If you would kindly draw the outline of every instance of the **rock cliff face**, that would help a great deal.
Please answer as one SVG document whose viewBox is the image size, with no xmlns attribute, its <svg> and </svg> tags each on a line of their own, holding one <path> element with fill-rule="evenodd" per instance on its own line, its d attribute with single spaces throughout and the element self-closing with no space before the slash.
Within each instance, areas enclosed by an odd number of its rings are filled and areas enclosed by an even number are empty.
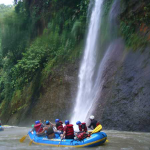
<svg viewBox="0 0 150 150">
<path fill-rule="evenodd" d="M 99 100 L 96 105 L 98 105 L 94 113 L 98 118 L 102 124 L 104 128 L 109 129 L 123 130 L 134 131 L 150 131 L 150 125 L 149 127 L 150 121 L 150 98 L 149 100 L 150 94 L 150 59 L 149 61 L 150 53 L 150 48 L 148 47 L 143 51 L 137 50 L 135 53 L 131 50 L 125 50 L 124 45 L 122 40 L 116 40 L 111 46 L 111 51 L 109 56 L 109 60 L 107 62 L 106 67 L 103 73 L 103 86 Z"/>
<path fill-rule="evenodd" d="M 126 50 L 124 46 L 124 41 L 121 39 L 117 39 L 110 45 L 109 54 L 107 59 L 107 63 L 104 70 L 102 79 L 103 83 L 99 100 L 95 103 L 96 107 L 93 113 L 96 117 L 102 124 L 105 129 L 125 130 L 130 131 L 150 131 L 150 108 L 150 59 L 149 61 L 150 54 L 150 50 L 148 47 L 143 51 L 137 50 L 139 51 L 134 52 L 131 50 Z M 17 124 L 22 126 L 27 124 L 31 125 L 35 120 L 40 119 L 48 119 L 52 121 L 56 118 L 60 118 L 64 120 L 69 118 L 70 119 L 72 111 L 71 110 L 74 104 L 74 101 L 77 89 L 77 80 L 78 70 L 79 64 L 77 63 L 65 65 L 65 68 L 60 68 L 56 69 L 53 77 L 49 77 L 46 84 L 41 90 L 39 99 L 33 103 L 27 108 L 11 116 L 7 124 Z"/>
<path fill-rule="evenodd" d="M 43 122 L 44 119 L 47 120 L 54 122 L 56 118 L 60 118 L 63 121 L 70 118 L 72 113 L 71 108 L 73 107 L 75 94 L 77 90 L 77 84 L 78 66 L 79 66 L 78 62 L 71 64 L 67 64 L 58 68 L 54 70 L 54 74 L 50 76 L 49 77 L 43 87 L 39 90 L 40 92 L 40 97 L 32 102 L 29 107 L 18 112 L 12 115 L 9 119 L 5 118 L 3 118 L 3 122 L 8 124 L 15 125 L 25 126 L 33 124 L 35 120 L 39 120 L 40 118 Z"/>
</svg>

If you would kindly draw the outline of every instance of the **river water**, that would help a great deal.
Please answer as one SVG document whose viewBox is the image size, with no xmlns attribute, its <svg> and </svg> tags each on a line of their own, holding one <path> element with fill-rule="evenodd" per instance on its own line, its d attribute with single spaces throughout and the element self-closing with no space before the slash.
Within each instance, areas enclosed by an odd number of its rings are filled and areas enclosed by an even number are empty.
<svg viewBox="0 0 150 150">
<path fill-rule="evenodd" d="M 150 150 L 150 133 L 131 132 L 120 131 L 106 130 L 107 131 L 103 131 L 107 134 L 108 138 L 108 142 L 102 146 L 97 147 L 93 148 L 79 148 L 77 149 L 88 150 L 86 149 L 91 150 Z M 15 127 L 11 128 L 7 128 L 3 131 L 0 131 L 0 150 L 47 150 L 45 149 L 54 150 L 60 150 L 64 149 L 65 150 L 67 149 L 76 150 L 76 148 L 71 148 L 53 147 L 49 147 L 37 145 L 32 144 L 31 146 L 27 145 L 29 144 L 29 140 L 28 136 L 24 142 L 25 143 L 20 143 L 19 140 L 22 136 L 26 135 L 30 129 L 31 128 L 21 127 Z"/>
</svg>

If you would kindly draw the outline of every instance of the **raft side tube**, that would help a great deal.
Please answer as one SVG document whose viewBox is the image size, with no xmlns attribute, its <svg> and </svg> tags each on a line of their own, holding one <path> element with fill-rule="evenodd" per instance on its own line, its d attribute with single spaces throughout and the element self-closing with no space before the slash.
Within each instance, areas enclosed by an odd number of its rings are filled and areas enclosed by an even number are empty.
<svg viewBox="0 0 150 150">
<path fill-rule="evenodd" d="M 28 134 L 31 141 L 33 140 L 33 143 L 39 145 L 51 146 L 60 147 L 77 147 L 75 148 L 84 147 L 91 147 L 98 146 L 102 144 L 106 141 L 107 137 L 106 133 L 102 132 L 100 132 L 90 135 L 92 136 L 81 141 L 76 140 L 72 139 L 65 139 L 61 140 L 60 137 L 55 138 L 51 139 L 49 139 L 45 136 L 46 137 L 41 137 L 37 136 L 35 132 L 31 133 L 30 131 Z"/>
</svg>

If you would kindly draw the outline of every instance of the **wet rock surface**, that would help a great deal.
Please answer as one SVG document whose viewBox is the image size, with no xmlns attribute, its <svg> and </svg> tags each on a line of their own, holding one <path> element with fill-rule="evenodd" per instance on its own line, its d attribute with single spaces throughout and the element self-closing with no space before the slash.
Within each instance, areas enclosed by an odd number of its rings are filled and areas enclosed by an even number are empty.
<svg viewBox="0 0 150 150">
<path fill-rule="evenodd" d="M 123 130 L 134 131 L 150 131 L 150 101 L 149 96 L 150 98 L 150 59 L 149 61 L 150 55 L 150 48 L 146 48 L 142 53 L 139 49 L 135 52 L 131 51 L 133 50 L 127 51 L 123 47 L 118 47 L 121 42 L 117 41 L 113 43 L 113 49 L 116 49 L 116 53 L 115 58 L 113 52 L 112 54 L 113 56 L 110 55 L 110 61 L 106 64 L 106 68 L 103 74 L 103 85 L 100 96 L 99 101 L 96 102 L 98 106 L 95 111 L 95 115 L 99 117 L 98 118 L 102 124 L 104 128 L 109 129 Z"/>
<path fill-rule="evenodd" d="M 146 48 L 144 51 L 138 50 L 135 53 L 131 50 L 126 50 L 122 39 L 118 39 L 111 43 L 108 54 L 107 61 L 105 65 L 102 76 L 102 85 L 99 91 L 100 95 L 98 100 L 93 106 L 94 110 L 93 113 L 95 116 L 102 124 L 104 129 L 110 129 L 132 131 L 143 131 L 150 132 L 150 58 L 150 49 Z M 47 119 L 54 122 L 55 118 L 59 118 L 63 121 L 66 119 L 70 119 L 72 115 L 72 109 L 75 103 L 75 98 L 77 90 L 77 83 L 78 71 L 79 63 L 72 63 L 74 64 L 69 64 L 56 69 L 54 72 L 53 76 L 49 76 L 43 87 L 40 90 L 40 97 L 33 102 L 29 107 L 18 112 L 12 115 L 5 118 L 7 124 L 18 125 L 23 126 L 28 124 L 29 125 L 33 124 L 35 120 L 40 119 L 42 120 Z"/>
</svg>

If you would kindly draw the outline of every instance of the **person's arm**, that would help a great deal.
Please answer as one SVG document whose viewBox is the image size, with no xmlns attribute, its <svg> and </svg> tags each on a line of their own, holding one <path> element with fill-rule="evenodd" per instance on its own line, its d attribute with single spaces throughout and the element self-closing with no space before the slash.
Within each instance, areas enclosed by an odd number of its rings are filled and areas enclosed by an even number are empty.
<svg viewBox="0 0 150 150">
<path fill-rule="evenodd" d="M 54 124 L 49 121 L 52 126 L 56 126 L 56 124 Z"/>
<path fill-rule="evenodd" d="M 88 127 L 89 128 L 91 128 L 92 124 L 92 121 Z"/>
<path fill-rule="evenodd" d="M 34 126 L 30 132 L 34 132 L 35 130 Z"/>
<path fill-rule="evenodd" d="M 47 128 L 48 127 L 44 127 L 42 131 L 35 134 L 39 134 L 44 133 Z"/>
<path fill-rule="evenodd" d="M 64 131 L 62 136 L 61 139 L 63 139 L 65 137 L 66 131 Z"/>
<path fill-rule="evenodd" d="M 82 131 L 86 130 L 85 129 L 85 125 L 83 123 L 82 125 Z"/>
<path fill-rule="evenodd" d="M 63 132 L 61 139 L 63 139 L 65 137 L 67 129 L 67 127 L 65 125 Z"/>
</svg>

